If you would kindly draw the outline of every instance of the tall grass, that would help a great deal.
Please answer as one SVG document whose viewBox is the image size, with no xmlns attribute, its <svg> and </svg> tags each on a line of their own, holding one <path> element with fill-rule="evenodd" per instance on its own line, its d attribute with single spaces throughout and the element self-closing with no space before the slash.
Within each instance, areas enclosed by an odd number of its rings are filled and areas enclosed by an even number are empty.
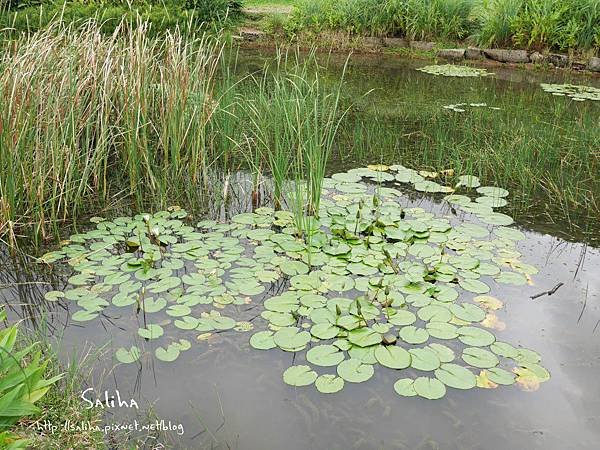
<svg viewBox="0 0 600 450">
<path fill-rule="evenodd" d="M 291 34 L 306 31 L 320 32 L 325 31 L 339 31 L 355 35 L 390 36 L 402 36 L 415 40 L 467 40 L 482 46 L 516 46 L 521 48 L 567 50 L 598 50 L 600 46 L 600 0 L 300 0 L 285 27 Z"/>
<path fill-rule="evenodd" d="M 125 192 L 140 201 L 150 193 L 166 194 L 178 179 L 193 183 L 206 182 L 207 169 L 213 162 L 213 152 L 207 134 L 219 100 L 214 92 L 215 76 L 223 46 L 216 40 L 205 36 L 185 37 L 178 31 L 169 32 L 160 40 L 149 37 L 147 25 L 141 24 L 121 37 L 117 34 L 105 36 L 94 21 L 80 30 L 51 28 L 16 41 L 0 55 L 0 211 L 4 228 L 14 229 L 16 225 L 34 224 L 37 235 L 46 236 L 50 223 L 57 227 L 63 220 L 75 216 L 89 203 L 101 206 L 110 202 L 114 184 L 124 180 L 128 187 Z"/>
<path fill-rule="evenodd" d="M 338 30 L 353 34 L 366 35 L 392 35 L 405 36 L 415 39 L 421 39 L 439 37 L 453 39 L 462 39 L 470 33 L 472 27 L 471 12 L 478 0 L 317 0 L 300 0 L 291 18 L 287 29 L 297 32 L 309 28 L 317 31 L 330 30 Z"/>
<path fill-rule="evenodd" d="M 334 88 L 323 85 L 314 53 L 304 57 L 299 55 L 279 52 L 274 61 L 274 67 L 266 67 L 261 76 L 251 78 L 250 89 L 255 93 L 246 97 L 245 108 L 249 126 L 247 132 L 248 140 L 259 149 L 261 158 L 273 179 L 275 207 L 279 207 L 285 199 L 284 189 L 289 179 L 295 180 L 296 188 L 287 196 L 293 209 L 300 215 L 318 216 L 323 181 L 327 165 L 344 112 L 340 110 L 340 102 L 343 73 Z M 300 186 L 303 192 L 297 191 Z"/>
</svg>

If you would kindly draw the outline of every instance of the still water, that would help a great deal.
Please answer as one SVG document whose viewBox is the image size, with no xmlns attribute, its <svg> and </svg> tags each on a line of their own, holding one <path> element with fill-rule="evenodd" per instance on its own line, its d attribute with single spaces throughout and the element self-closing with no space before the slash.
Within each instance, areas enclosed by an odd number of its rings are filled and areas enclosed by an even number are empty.
<svg viewBox="0 0 600 450">
<path fill-rule="evenodd" d="M 506 329 L 494 331 L 497 339 L 536 350 L 552 377 L 534 392 L 525 392 L 514 386 L 463 391 L 450 389 L 442 400 L 430 401 L 418 397 L 408 398 L 397 396 L 392 387 L 399 376 L 397 371 L 379 366 L 370 380 L 359 384 L 347 383 L 341 393 L 322 395 L 313 388 L 294 388 L 282 383 L 282 372 L 291 365 L 304 363 L 304 351 L 296 355 L 279 350 L 257 351 L 249 346 L 250 333 L 220 332 L 198 343 L 198 332 L 175 330 L 194 344 L 172 364 L 144 358 L 141 364 L 120 365 L 112 358 L 117 348 L 136 344 L 140 316 L 109 306 L 100 319 L 82 323 L 69 320 L 69 301 L 48 303 L 42 297 L 48 289 L 65 289 L 70 272 L 41 270 L 27 258 L 14 260 L 4 253 L 0 257 L 0 299 L 12 313 L 34 327 L 43 311 L 53 335 L 62 337 L 59 352 L 65 359 L 74 353 L 94 352 L 94 369 L 88 398 L 101 397 L 106 389 L 112 396 L 117 388 L 122 399 L 135 402 L 140 408 L 106 408 L 105 424 L 153 423 L 156 419 L 165 430 L 147 444 L 150 448 L 221 449 L 261 450 L 298 449 L 332 450 L 337 449 L 594 449 L 600 447 L 600 248 L 580 242 L 577 235 L 566 236 L 561 226 L 536 219 L 535 209 L 516 217 L 516 226 L 527 236 L 517 244 L 523 261 L 539 268 L 530 285 L 516 287 L 492 283 L 491 294 L 505 303 L 496 314 Z M 234 203 L 212 210 L 211 216 L 225 220 L 230 214 L 251 210 L 250 178 L 242 172 L 229 181 L 236 192 Z M 442 217 L 454 214 L 438 196 L 429 196 L 406 190 L 399 201 L 402 207 L 418 207 Z M 259 305 L 279 288 L 275 285 L 251 304 L 236 307 L 235 319 L 252 321 L 257 330 L 265 328 Z M 362 75 L 370 83 L 389 84 L 390 68 L 400 63 L 383 58 Z M 514 89 L 527 89 L 527 82 L 540 82 L 540 74 L 503 71 L 500 78 Z M 369 155 L 338 157 L 332 167 L 359 167 L 370 161 Z M 551 296 L 531 297 L 553 288 L 560 282 L 564 284 Z M 159 345 L 149 341 L 144 347 L 151 350 Z M 358 76 L 352 67 L 349 78 Z M 467 301 L 476 294 L 465 293 Z"/>
</svg>

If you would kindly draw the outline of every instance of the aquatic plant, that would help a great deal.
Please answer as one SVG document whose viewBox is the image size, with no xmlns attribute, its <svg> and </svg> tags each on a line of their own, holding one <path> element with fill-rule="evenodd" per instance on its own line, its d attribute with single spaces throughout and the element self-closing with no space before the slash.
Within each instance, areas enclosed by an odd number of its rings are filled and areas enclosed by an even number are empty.
<svg viewBox="0 0 600 450">
<path fill-rule="evenodd" d="M 37 344 L 33 344 L 24 348 L 16 348 L 19 330 L 17 325 L 12 325 L 0 331 L 0 444 L 1 448 L 17 449 L 26 448 L 29 444 L 28 440 L 23 439 L 11 432 L 11 428 L 22 418 L 38 413 L 39 409 L 35 405 L 62 376 L 61 374 L 46 379 L 47 373 L 48 360 L 42 357 L 41 351 L 36 349 Z M 6 321 L 6 312 L 1 308 L 0 313 L 0 321 Z"/>
<path fill-rule="evenodd" d="M 586 101 L 584 100 L 600 101 L 600 89 L 595 87 L 569 84 L 552 84 L 542 83 L 541 86 L 544 91 L 556 96 L 566 96 L 575 101 Z"/>
<path fill-rule="evenodd" d="M 432 65 L 426 66 L 416 69 L 422 72 L 434 75 L 440 75 L 448 77 L 480 77 L 494 75 L 485 69 L 466 66 L 462 66 L 449 64 L 445 65 Z"/>
<path fill-rule="evenodd" d="M 445 105 L 444 104 L 443 109 L 447 109 L 456 112 L 461 113 L 465 112 L 468 108 L 488 108 L 492 110 L 500 110 L 501 108 L 489 106 L 485 103 L 459 103 L 455 104 Z"/>
<path fill-rule="evenodd" d="M 550 377 L 536 352 L 496 340 L 492 331 L 500 322 L 495 312 L 503 303 L 490 295 L 494 284 L 526 285 L 538 269 L 520 260 L 515 244 L 526 236 L 511 226 L 513 218 L 496 210 L 506 207 L 509 192 L 501 187 L 482 186 L 477 176 L 444 174 L 454 184 L 438 183 L 439 174 L 380 164 L 336 174 L 324 180 L 318 226 L 312 221 L 310 241 L 295 238 L 294 213 L 264 208 L 234 216 L 229 224 L 204 220 L 192 226 L 186 212 L 178 208 L 158 213 L 105 220 L 98 218 L 96 228 L 74 235 L 61 249 L 45 254 L 39 261 L 50 265 L 65 260 L 75 271 L 67 291 L 48 291 L 46 300 L 78 303 L 71 319 L 83 322 L 101 318 L 107 308 L 129 308 L 138 319 L 137 345 L 119 348 L 115 356 L 121 363 L 133 363 L 149 354 L 145 346 L 153 347 L 156 359 L 172 362 L 195 341 L 179 336 L 228 330 L 247 331 L 252 327 L 217 310 L 233 305 L 246 305 L 263 298 L 261 316 L 269 326 L 251 335 L 250 345 L 258 350 L 278 349 L 295 353 L 306 350 L 306 363 L 294 365 L 284 372 L 283 380 L 294 387 L 314 384 L 321 393 L 341 391 L 345 382 L 358 383 L 371 379 L 377 365 L 401 371 L 394 389 L 401 395 L 440 399 L 449 387 L 458 389 L 487 388 L 517 383 L 529 391 Z M 450 220 L 418 208 L 402 207 L 402 192 L 394 186 L 407 183 L 426 193 L 443 194 L 449 208 L 465 211 Z M 275 284 L 289 288 L 272 295 L 270 288 Z M 316 372 L 323 367 L 336 367 L 336 374 Z M 182 331 L 175 340 L 170 336 L 172 325 Z"/>
<path fill-rule="evenodd" d="M 131 32 L 128 39 L 102 35 L 97 25 L 91 23 L 83 30 L 52 29 L 23 38 L 3 53 L 0 62 L 2 70 L 0 86 L 1 122 L 0 133 L 0 169 L 4 175 L 0 180 L 2 222 L 14 228 L 21 224 L 33 223 L 42 236 L 65 219 L 76 216 L 84 204 L 93 199 L 102 206 L 114 193 L 110 187 L 117 179 L 126 180 L 126 193 L 140 201 L 149 193 L 164 193 L 174 188 L 175 181 L 206 182 L 212 151 L 208 144 L 208 125 L 219 103 L 214 94 L 214 78 L 222 47 L 218 41 L 205 36 L 186 38 L 176 31 L 160 40 L 151 38 L 143 25 Z"/>
</svg>

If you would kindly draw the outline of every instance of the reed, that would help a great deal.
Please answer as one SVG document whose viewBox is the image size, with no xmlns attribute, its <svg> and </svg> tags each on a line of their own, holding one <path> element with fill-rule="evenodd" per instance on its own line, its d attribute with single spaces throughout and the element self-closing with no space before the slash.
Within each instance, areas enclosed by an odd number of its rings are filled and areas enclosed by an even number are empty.
<svg viewBox="0 0 600 450">
<path fill-rule="evenodd" d="M 85 209 L 102 207 L 110 203 L 113 195 L 132 196 L 140 203 L 146 195 L 156 194 L 164 198 L 179 182 L 206 183 L 208 171 L 218 150 L 213 148 L 209 134 L 216 131 L 210 125 L 220 100 L 214 90 L 216 74 L 223 48 L 221 41 L 204 35 L 185 36 L 177 30 L 167 33 L 160 39 L 150 36 L 147 23 L 110 36 L 103 35 L 97 22 L 91 21 L 82 28 L 56 26 L 21 38 L 5 49 L 0 58 L 0 172 L 1 223 L 13 236 L 20 225 L 33 225 L 36 236 L 45 237 L 67 219 L 75 218 Z"/>
</svg>

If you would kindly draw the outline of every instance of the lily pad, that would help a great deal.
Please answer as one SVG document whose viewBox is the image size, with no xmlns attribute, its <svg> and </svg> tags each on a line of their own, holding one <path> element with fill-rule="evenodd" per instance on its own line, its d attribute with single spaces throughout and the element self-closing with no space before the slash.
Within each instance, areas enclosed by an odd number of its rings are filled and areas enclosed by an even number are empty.
<svg viewBox="0 0 600 450">
<path fill-rule="evenodd" d="M 296 387 L 307 386 L 314 383 L 317 378 L 317 373 L 310 368 L 309 366 L 305 365 L 295 365 L 297 366 L 292 366 L 287 369 L 286 370 L 283 375 L 283 379 L 286 384 Z"/>
<path fill-rule="evenodd" d="M 444 384 L 437 379 L 433 378 L 425 377 L 418 377 L 414 382 L 413 387 L 415 391 L 418 395 L 422 397 L 430 400 L 434 400 L 442 398 L 446 393 L 446 388 Z"/>
<path fill-rule="evenodd" d="M 369 380 L 373 376 L 374 372 L 373 366 L 369 364 L 365 364 L 361 361 L 356 359 L 349 359 L 341 362 L 337 367 L 337 374 L 346 381 L 354 383 L 360 383 Z"/>
<path fill-rule="evenodd" d="M 343 379 L 332 374 L 325 374 L 319 376 L 315 381 L 315 386 L 318 391 L 325 394 L 330 394 L 338 392 L 342 390 L 344 386 L 344 379 Z"/>
</svg>

